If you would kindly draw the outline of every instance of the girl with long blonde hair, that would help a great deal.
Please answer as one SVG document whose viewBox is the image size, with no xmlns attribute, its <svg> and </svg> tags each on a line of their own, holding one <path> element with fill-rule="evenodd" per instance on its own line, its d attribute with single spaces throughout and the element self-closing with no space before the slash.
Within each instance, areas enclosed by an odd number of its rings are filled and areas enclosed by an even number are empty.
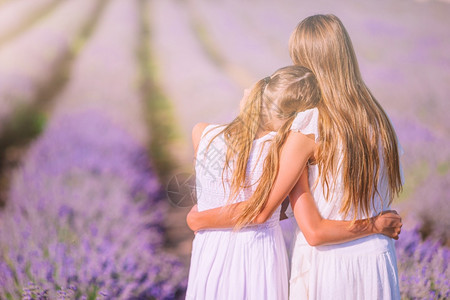
<svg viewBox="0 0 450 300">
<path fill-rule="evenodd" d="M 300 183 L 291 193 L 291 204 L 297 217 L 302 209 L 302 198 L 313 196 L 321 214 L 324 218 L 336 220 L 356 220 L 369 217 L 389 208 L 394 197 L 398 195 L 402 187 L 402 179 L 399 157 L 402 151 L 398 144 L 396 134 L 386 113 L 367 87 L 362 79 L 354 50 L 349 36 L 342 22 L 335 15 L 316 15 L 307 18 L 300 22 L 292 34 L 289 43 L 290 54 L 294 63 L 309 68 L 316 76 L 321 94 L 321 101 L 313 112 L 314 116 L 308 126 L 313 129 L 316 141 L 314 156 L 315 164 L 309 167 L 310 176 L 309 181 L 313 191 L 312 196 L 307 185 Z M 393 240 L 381 235 L 370 236 L 356 241 L 331 246 L 307 247 L 307 237 L 300 232 L 297 236 L 292 256 L 292 268 L 290 292 L 293 299 L 302 299 L 306 297 L 313 299 L 400 299 L 396 257 Z M 300 133 L 306 129 L 302 126 L 292 128 Z M 309 261 L 309 267 L 305 267 L 305 261 Z"/>
<path fill-rule="evenodd" d="M 287 253 L 280 225 L 280 205 L 291 190 L 307 181 L 307 174 L 303 172 L 309 159 L 314 157 L 316 146 L 313 135 L 292 132 L 291 128 L 310 122 L 306 113 L 319 107 L 322 99 L 317 81 L 311 70 L 298 66 L 290 66 L 277 70 L 274 74 L 259 81 L 252 88 L 248 96 L 244 97 L 238 117 L 228 124 L 223 126 L 200 123 L 193 128 L 193 141 L 196 158 L 197 206 L 192 209 L 187 218 L 188 224 L 196 233 L 193 244 L 186 299 L 288 299 L 288 276 L 289 270 Z M 362 221 L 335 221 L 322 219 L 311 196 L 300 201 L 304 207 L 297 216 L 302 229 L 312 233 L 311 238 L 317 244 L 340 243 L 375 234 L 382 234 L 397 239 L 402 220 L 394 213 L 379 214 Z"/>
</svg>

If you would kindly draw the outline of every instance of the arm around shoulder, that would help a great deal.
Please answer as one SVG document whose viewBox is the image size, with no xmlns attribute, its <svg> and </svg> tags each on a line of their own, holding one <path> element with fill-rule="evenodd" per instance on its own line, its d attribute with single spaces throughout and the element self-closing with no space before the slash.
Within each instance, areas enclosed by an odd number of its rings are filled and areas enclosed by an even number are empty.
<svg viewBox="0 0 450 300">
<path fill-rule="evenodd" d="M 332 244 L 337 244 L 350 241 L 373 234 L 382 234 L 397 240 L 402 225 L 400 216 L 394 211 L 387 211 L 375 217 L 369 219 L 359 220 L 354 222 L 323 219 L 320 214 L 309 188 L 307 171 L 305 171 L 289 196 L 296 220 L 307 242 L 312 246 L 316 246 Z"/>
<path fill-rule="evenodd" d="M 304 168 L 314 151 L 314 141 L 310 138 L 300 133 L 291 132 L 281 150 L 279 170 L 266 204 L 263 210 L 252 223 L 259 224 L 266 222 L 292 189 L 302 173 Z M 242 213 L 241 209 L 244 207 L 245 201 L 237 203 L 230 204 L 229 209 L 217 208 L 207 210 L 199 212 L 195 209 L 188 214 L 188 226 L 195 231 L 210 228 L 231 228 L 235 226 L 235 215 Z"/>
<path fill-rule="evenodd" d="M 254 223 L 259 224 L 266 222 L 277 208 L 288 195 L 298 181 L 306 166 L 309 159 L 313 156 L 316 145 L 313 138 L 305 135 L 299 132 L 290 131 L 287 139 L 281 150 L 279 164 L 279 170 L 272 188 L 269 194 L 266 206 L 264 208 L 254 221 Z"/>
</svg>

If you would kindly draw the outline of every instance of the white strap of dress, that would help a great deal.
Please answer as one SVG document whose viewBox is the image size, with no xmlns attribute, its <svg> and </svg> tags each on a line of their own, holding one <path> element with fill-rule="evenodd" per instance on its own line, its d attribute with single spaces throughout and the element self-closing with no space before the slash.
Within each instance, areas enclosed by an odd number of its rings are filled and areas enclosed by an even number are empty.
<svg viewBox="0 0 450 300">
<path fill-rule="evenodd" d="M 297 132 L 300 132 L 305 135 L 314 134 L 316 143 L 318 141 L 319 137 L 318 124 L 319 112 L 317 108 L 312 108 L 298 113 L 293 122 L 290 129 Z"/>
</svg>

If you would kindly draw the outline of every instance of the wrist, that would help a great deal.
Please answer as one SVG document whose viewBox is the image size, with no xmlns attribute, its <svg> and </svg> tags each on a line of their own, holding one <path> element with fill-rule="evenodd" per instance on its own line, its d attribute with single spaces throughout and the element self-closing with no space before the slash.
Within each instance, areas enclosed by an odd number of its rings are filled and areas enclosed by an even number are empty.
<svg viewBox="0 0 450 300">
<path fill-rule="evenodd" d="M 194 232 L 199 230 L 198 221 L 198 212 L 194 212 L 192 211 L 187 215 L 187 219 L 186 217 L 188 227 Z"/>
<path fill-rule="evenodd" d="M 372 234 L 380 234 L 381 232 L 381 231 L 378 227 L 377 225 L 376 227 L 376 223 L 378 216 L 373 216 L 375 217 L 371 217 L 370 220 L 369 225 L 369 229 Z"/>
</svg>

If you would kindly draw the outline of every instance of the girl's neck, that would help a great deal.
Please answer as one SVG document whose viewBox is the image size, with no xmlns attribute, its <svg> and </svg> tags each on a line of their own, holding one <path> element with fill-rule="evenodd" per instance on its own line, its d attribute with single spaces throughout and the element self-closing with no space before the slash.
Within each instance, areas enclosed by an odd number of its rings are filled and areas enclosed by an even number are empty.
<svg viewBox="0 0 450 300">
<path fill-rule="evenodd" d="M 259 129 L 256 134 L 255 139 L 258 139 L 270 133 L 271 132 L 273 132 L 269 130 L 265 130 Z"/>
</svg>

